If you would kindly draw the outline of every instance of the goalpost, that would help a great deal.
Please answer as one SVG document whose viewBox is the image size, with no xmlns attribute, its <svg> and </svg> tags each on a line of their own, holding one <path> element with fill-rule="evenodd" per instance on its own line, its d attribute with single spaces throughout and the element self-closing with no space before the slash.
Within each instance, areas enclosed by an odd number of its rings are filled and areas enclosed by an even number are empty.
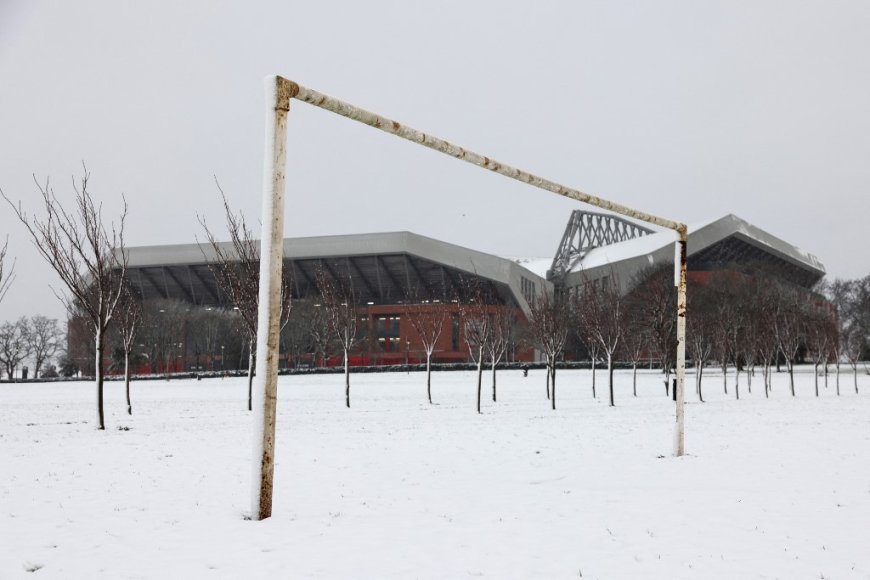
<svg viewBox="0 0 870 580">
<path fill-rule="evenodd" d="M 570 188 L 502 163 L 300 85 L 292 81 L 273 75 L 265 78 L 267 115 L 265 138 L 260 276 L 255 385 L 253 389 L 254 437 L 252 519 L 261 520 L 271 516 L 273 483 L 281 291 L 280 286 L 283 261 L 283 237 L 287 115 L 290 101 L 294 98 L 527 184 L 591 205 L 675 231 L 677 235 L 675 270 L 675 282 L 678 289 L 677 312 L 677 375 L 674 452 L 677 457 L 684 454 L 684 408 L 687 241 L 688 231 L 686 224 L 662 218 Z"/>
</svg>

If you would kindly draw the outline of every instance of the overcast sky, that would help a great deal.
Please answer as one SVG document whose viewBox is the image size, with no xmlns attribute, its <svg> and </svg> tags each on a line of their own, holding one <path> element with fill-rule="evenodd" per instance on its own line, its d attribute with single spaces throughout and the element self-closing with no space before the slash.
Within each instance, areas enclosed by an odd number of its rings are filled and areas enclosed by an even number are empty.
<svg viewBox="0 0 870 580">
<path fill-rule="evenodd" d="M 232 203 L 256 225 L 260 214 L 264 112 L 263 76 L 277 74 L 569 186 L 689 224 L 732 213 L 820 257 L 833 278 L 870 274 L 867 229 L 870 211 L 870 2 L 659 1 L 655 2 L 293 2 L 51 2 L 0 0 L 0 188 L 31 212 L 38 211 L 38 193 L 30 174 L 52 178 L 58 196 L 67 200 L 83 159 L 92 173 L 91 189 L 109 217 L 118 214 L 122 192 L 130 206 L 126 235 L 128 246 L 192 242 L 199 232 L 197 213 L 224 233 L 215 174 Z M 552 257 L 571 210 L 581 206 L 295 101 L 290 111 L 286 222 L 286 237 L 405 230 L 500 255 Z M 64 313 L 48 286 L 60 283 L 41 261 L 10 210 L 0 207 L 0 237 L 9 234 L 10 254 L 18 258 L 18 277 L 0 309 L 0 321 L 38 313 L 61 317 Z"/>
</svg>

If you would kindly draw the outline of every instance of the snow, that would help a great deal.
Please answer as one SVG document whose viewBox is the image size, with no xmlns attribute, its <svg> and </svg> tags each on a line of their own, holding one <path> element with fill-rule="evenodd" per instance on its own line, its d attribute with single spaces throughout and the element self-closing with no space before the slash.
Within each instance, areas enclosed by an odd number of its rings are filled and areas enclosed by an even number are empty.
<svg viewBox="0 0 870 580">
<path fill-rule="evenodd" d="M 503 258 L 516 263 L 538 276 L 546 279 L 547 272 L 552 265 L 553 259 L 552 257 L 510 257 L 504 256 Z"/>
<path fill-rule="evenodd" d="M 559 371 L 557 387 L 558 411 L 547 409 L 543 370 L 501 372 L 497 404 L 486 398 L 483 415 L 475 414 L 475 376 L 468 371 L 433 374 L 433 405 L 426 404 L 425 373 L 352 375 L 352 409 L 344 408 L 342 375 L 280 377 L 273 518 L 259 523 L 243 519 L 249 510 L 252 416 L 246 409 L 246 379 L 133 383 L 134 417 L 124 415 L 123 383 L 107 383 L 106 432 L 93 429 L 94 387 L 89 383 L 0 384 L 0 578 L 30 578 L 29 569 L 46 578 L 458 578 L 840 578 L 870 578 L 870 396 L 854 394 L 849 373 L 841 378 L 842 397 L 835 397 L 833 382 L 815 399 L 811 371 L 798 373 L 798 398 L 789 397 L 786 373 L 775 375 L 772 399 L 765 400 L 758 377 L 750 395 L 741 376 L 741 400 L 722 394 L 721 375 L 705 372 L 705 404 L 687 393 L 687 457 L 672 458 L 673 403 L 665 397 L 660 374 L 648 370 L 639 375 L 639 398 L 632 398 L 630 372 L 617 371 L 617 408 L 608 408 L 604 389 L 592 400 L 589 371 Z M 861 375 L 860 388 L 870 390 L 870 379 Z"/>
</svg>

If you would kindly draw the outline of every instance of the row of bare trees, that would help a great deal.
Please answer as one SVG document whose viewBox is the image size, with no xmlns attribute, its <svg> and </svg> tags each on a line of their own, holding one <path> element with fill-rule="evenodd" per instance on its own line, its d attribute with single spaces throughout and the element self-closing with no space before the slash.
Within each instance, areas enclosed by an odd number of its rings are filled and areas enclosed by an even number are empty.
<svg viewBox="0 0 870 580">
<path fill-rule="evenodd" d="M 40 315 L 30 317 L 22 317 L 14 322 L 4 322 L 0 327 L 0 364 L 6 372 L 8 378 L 13 379 L 16 371 L 22 363 L 32 359 L 34 366 L 33 378 L 42 376 L 45 367 L 63 347 L 63 334 L 56 320 Z"/>
<path fill-rule="evenodd" d="M 794 395 L 794 364 L 810 360 L 816 371 L 816 395 L 819 391 L 819 375 L 823 376 L 827 387 L 828 364 L 835 365 L 837 372 L 837 391 L 839 395 L 839 365 L 844 360 L 852 366 L 857 393 L 857 365 L 867 356 L 870 312 L 870 278 L 822 284 L 811 290 L 763 275 L 760 271 L 750 275 L 729 271 L 711 272 L 690 286 L 687 353 L 695 368 L 696 394 L 703 401 L 702 383 L 704 370 L 713 360 L 721 367 L 724 392 L 728 393 L 728 369 L 734 368 L 734 395 L 740 398 L 740 374 L 745 370 L 747 386 L 751 392 L 752 378 L 758 367 L 762 373 L 765 395 L 769 394 L 772 368 L 784 364 L 790 376 L 790 392 Z M 670 374 L 675 364 L 676 338 L 676 294 L 671 271 L 667 269 L 649 269 L 633 280 L 629 292 L 623 293 L 614 277 L 590 281 L 568 291 L 539 296 L 531 306 L 528 336 L 547 362 L 547 395 L 555 409 L 556 360 L 561 357 L 572 334 L 583 346 L 592 364 L 592 391 L 595 398 L 595 364 L 600 358 L 607 362 L 610 405 L 615 405 L 613 394 L 613 363 L 617 358 L 631 363 L 633 370 L 633 392 L 636 397 L 636 369 L 642 358 L 656 358 L 664 373 L 665 395 L 669 394 Z"/>
<path fill-rule="evenodd" d="M 663 313 L 669 306 L 664 294 L 661 301 L 653 301 L 653 284 L 659 280 L 651 277 L 643 288 L 645 300 L 641 300 L 636 296 L 624 297 L 612 276 L 604 279 L 591 281 L 567 291 L 539 295 L 530 305 L 531 310 L 528 323 L 528 334 L 531 344 L 542 353 L 547 363 L 547 380 L 546 391 L 552 409 L 556 409 L 556 362 L 562 355 L 572 335 L 584 346 L 592 363 L 592 394 L 596 396 L 595 365 L 600 356 L 606 361 L 609 390 L 609 404 L 614 407 L 614 363 L 622 354 L 633 360 L 635 368 L 646 347 L 652 349 L 657 333 L 663 333 L 662 340 L 668 340 L 675 307 L 667 316 Z"/>
</svg>

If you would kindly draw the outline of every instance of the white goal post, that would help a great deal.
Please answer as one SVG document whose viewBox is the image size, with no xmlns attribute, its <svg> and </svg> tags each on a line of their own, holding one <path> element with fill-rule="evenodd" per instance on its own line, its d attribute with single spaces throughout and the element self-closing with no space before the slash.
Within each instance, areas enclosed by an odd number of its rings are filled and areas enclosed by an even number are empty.
<svg viewBox="0 0 870 580">
<path fill-rule="evenodd" d="M 271 516 L 273 483 L 279 340 L 280 288 L 283 257 L 283 230 L 287 117 L 290 99 L 296 99 L 343 116 L 538 188 L 619 214 L 676 231 L 679 262 L 675 261 L 675 271 L 678 290 L 677 311 L 677 376 L 674 451 L 675 456 L 684 455 L 684 407 L 687 243 L 688 229 L 685 224 L 651 215 L 559 184 L 505 164 L 300 85 L 275 75 L 266 77 L 266 123 L 264 165 L 259 305 L 253 409 L 254 421 L 252 520 L 261 520 Z"/>
</svg>

